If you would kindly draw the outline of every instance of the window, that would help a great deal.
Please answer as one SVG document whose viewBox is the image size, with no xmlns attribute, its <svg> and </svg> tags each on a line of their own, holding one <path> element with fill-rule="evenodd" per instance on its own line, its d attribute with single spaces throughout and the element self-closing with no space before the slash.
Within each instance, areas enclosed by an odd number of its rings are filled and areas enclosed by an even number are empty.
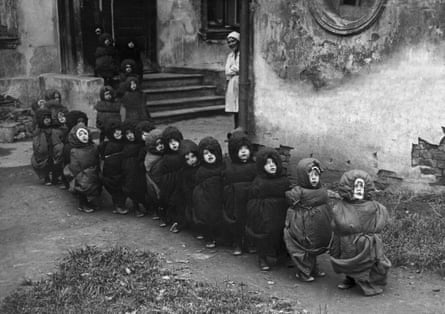
<svg viewBox="0 0 445 314">
<path fill-rule="evenodd" d="M 225 39 L 228 33 L 234 30 L 239 30 L 240 18 L 240 0 L 202 0 L 202 8 L 201 10 L 202 14 L 201 18 L 202 22 L 202 26 L 199 34 L 206 40 L 211 39 Z"/>
<path fill-rule="evenodd" d="M 330 32 L 339 35 L 351 35 L 356 34 L 366 29 L 376 21 L 385 7 L 387 0 L 319 0 L 317 1 L 306 1 L 307 5 L 314 18 L 321 27 Z"/>
<path fill-rule="evenodd" d="M 239 25 L 239 0 L 214 0 L 212 1 L 208 1 L 207 7 L 208 27 L 231 27 Z"/>
</svg>

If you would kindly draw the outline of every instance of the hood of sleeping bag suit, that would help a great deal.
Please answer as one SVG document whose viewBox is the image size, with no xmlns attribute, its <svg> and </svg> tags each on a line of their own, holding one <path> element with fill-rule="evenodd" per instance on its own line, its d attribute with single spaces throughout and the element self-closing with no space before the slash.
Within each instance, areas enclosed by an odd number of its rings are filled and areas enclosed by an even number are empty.
<svg viewBox="0 0 445 314">
<path fill-rule="evenodd" d="M 122 129 L 124 138 L 124 142 L 128 143 L 132 143 L 127 140 L 126 135 L 125 135 L 128 130 L 130 130 L 134 133 L 135 137 L 135 142 L 139 142 L 142 141 L 140 137 L 137 136 L 137 130 L 136 130 L 138 122 L 134 120 L 125 120 L 122 124 Z"/>
<path fill-rule="evenodd" d="M 319 183 L 316 187 L 312 187 L 310 183 L 309 177 L 309 173 L 313 167 L 314 167 L 318 168 L 320 173 L 323 171 L 320 161 L 316 159 L 312 158 L 305 158 L 301 160 L 300 160 L 296 166 L 295 171 L 295 173 L 297 177 L 297 185 L 307 189 L 317 189 L 321 187 L 321 180 Z"/>
<path fill-rule="evenodd" d="M 217 167 L 221 166 L 223 161 L 222 156 L 222 149 L 218 141 L 214 138 L 210 136 L 204 138 L 200 141 L 198 146 L 199 150 L 199 157 L 201 164 L 201 165 L 205 165 L 207 167 Z M 203 157 L 203 153 L 206 149 L 216 156 L 216 161 L 212 164 L 208 164 L 204 161 Z"/>
<path fill-rule="evenodd" d="M 115 98 L 115 92 L 112 86 L 107 85 L 102 87 L 101 86 L 100 93 L 100 98 L 102 101 L 106 101 L 104 97 L 105 93 L 106 92 L 110 92 L 112 97 L 111 100 L 106 100 L 109 101 L 113 101 Z"/>
<path fill-rule="evenodd" d="M 342 198 L 349 201 L 353 201 L 354 184 L 356 179 L 360 178 L 364 180 L 365 185 L 364 192 L 364 200 L 372 200 L 372 193 L 375 191 L 375 187 L 371 177 L 368 173 L 362 170 L 355 170 L 351 170 L 344 173 L 341 178 L 339 184 L 339 193 Z"/>
<path fill-rule="evenodd" d="M 250 156 L 248 160 L 246 161 L 248 162 L 253 160 L 253 149 L 251 141 L 249 140 L 247 136 L 248 135 L 241 131 L 240 132 L 232 133 L 228 141 L 228 145 L 229 155 L 233 163 L 243 163 L 240 159 L 238 155 L 239 149 L 243 146 L 247 146 L 250 152 Z"/>
<path fill-rule="evenodd" d="M 55 96 L 58 95 L 60 100 L 61 100 L 61 95 L 59 91 L 55 89 L 49 89 L 45 91 L 45 93 L 44 97 L 46 101 L 53 100 L 57 97 Z"/>
<path fill-rule="evenodd" d="M 125 91 L 128 92 L 132 92 L 139 91 L 141 90 L 140 85 L 140 83 L 138 77 L 134 75 L 131 75 L 126 78 L 124 86 L 125 86 Z M 130 84 L 133 80 L 136 84 L 136 90 L 131 90 L 130 88 Z"/>
<path fill-rule="evenodd" d="M 143 131 L 148 133 L 155 129 L 155 127 L 153 123 L 149 121 L 145 120 L 146 121 L 142 121 L 138 122 L 137 127 L 136 125 L 136 130 L 139 136 L 142 138 Z"/>
<path fill-rule="evenodd" d="M 120 120 L 114 119 L 110 119 L 105 123 L 105 127 L 104 131 L 106 136 L 108 139 L 109 140 L 115 142 L 123 142 L 124 136 L 124 134 L 122 128 L 122 124 Z M 122 138 L 119 140 L 114 138 L 114 133 L 116 129 L 120 129 L 122 132 Z"/>
<path fill-rule="evenodd" d="M 162 141 L 162 130 L 158 129 L 155 128 L 149 132 L 148 137 L 147 137 L 145 142 L 146 148 L 150 153 L 157 155 L 161 155 L 163 153 L 156 150 L 156 143 L 160 138 Z M 164 146 L 165 148 L 165 143 Z"/>
<path fill-rule="evenodd" d="M 102 47 L 106 47 L 105 42 L 107 39 L 111 41 L 112 42 L 113 40 L 111 34 L 107 33 L 104 33 L 100 35 L 98 39 L 99 43 Z"/>
<path fill-rule="evenodd" d="M 189 153 L 194 153 L 195 155 L 198 159 L 197 165 L 195 165 L 196 167 L 199 163 L 199 149 L 197 144 L 191 140 L 185 139 L 180 142 L 180 148 L 179 153 L 181 157 L 181 159 L 183 163 L 186 167 L 191 167 L 186 163 L 185 159 L 185 155 L 187 155 Z"/>
<path fill-rule="evenodd" d="M 165 151 L 166 153 L 170 153 L 172 152 L 168 144 L 171 139 L 175 139 L 176 141 L 181 142 L 183 139 L 183 135 L 179 130 L 179 129 L 173 126 L 167 126 L 164 130 L 162 134 L 163 139 L 165 147 Z"/>
<path fill-rule="evenodd" d="M 136 62 L 132 59 L 125 59 L 121 62 L 120 67 L 121 72 L 125 72 L 126 66 L 129 65 L 132 67 L 132 73 L 134 73 L 136 68 Z"/>
<path fill-rule="evenodd" d="M 51 114 L 50 110 L 46 109 L 40 109 L 36 111 L 36 118 L 37 124 L 40 129 L 48 128 L 51 127 L 51 124 L 47 126 L 44 125 L 43 121 L 45 117 L 47 117 L 51 119 Z"/>
<path fill-rule="evenodd" d="M 80 148 L 88 146 L 92 144 L 91 134 L 88 128 L 83 123 L 79 123 L 73 127 L 70 131 L 68 137 L 68 142 L 71 146 L 73 148 Z M 77 135 L 77 133 L 79 129 L 83 129 L 87 131 L 89 140 L 86 144 L 80 141 Z"/>
<path fill-rule="evenodd" d="M 283 171 L 281 158 L 279 154 L 275 149 L 269 147 L 265 147 L 261 149 L 260 149 L 256 155 L 256 160 L 257 172 L 259 176 L 272 178 L 281 176 Z M 271 158 L 275 163 L 277 167 L 277 170 L 275 174 L 270 174 L 265 171 L 264 167 L 268 158 Z"/>
<path fill-rule="evenodd" d="M 74 110 L 70 111 L 66 114 L 66 122 L 68 129 L 69 130 L 70 130 L 76 125 L 80 122 L 83 121 L 83 122 L 87 127 L 88 125 L 88 117 L 86 113 L 82 111 Z"/>
</svg>

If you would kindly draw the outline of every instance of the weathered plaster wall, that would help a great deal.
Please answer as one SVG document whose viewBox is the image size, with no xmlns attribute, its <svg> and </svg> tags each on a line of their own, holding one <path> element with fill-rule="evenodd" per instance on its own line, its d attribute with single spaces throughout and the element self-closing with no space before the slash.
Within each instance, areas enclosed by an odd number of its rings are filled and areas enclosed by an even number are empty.
<svg viewBox="0 0 445 314">
<path fill-rule="evenodd" d="M 226 57 L 229 52 L 225 41 L 220 41 L 206 42 L 199 38 L 199 30 L 201 26 L 201 0 L 157 0 L 158 12 L 158 38 L 159 64 L 163 67 L 184 67 L 208 69 L 219 70 L 223 70 Z"/>
<path fill-rule="evenodd" d="M 16 29 L 20 42 L 16 49 L 0 49 L 0 78 L 5 78 L 1 85 L 0 93 L 10 95 L 19 96 L 20 101 L 26 105 L 28 105 L 38 97 L 40 91 L 35 89 L 37 80 L 36 76 L 42 73 L 60 71 L 60 60 L 59 56 L 57 16 L 56 0 L 37 0 L 33 1 L 21 0 L 12 1 L 8 0 L 0 0 L 0 4 L 1 12 L 9 11 L 7 20 L 3 15 L 0 15 L 1 22 L 6 21 L 8 25 L 12 25 L 10 29 Z"/>
<path fill-rule="evenodd" d="M 58 54 L 57 15 L 56 0 L 38 0 L 34 1 L 18 0 L 13 2 L 16 10 L 18 34 L 20 41 L 20 45 L 14 50 L 6 49 L 0 51 L 0 77 L 11 76 L 25 76 L 36 75 L 46 72 L 60 71 L 60 62 Z M 11 1 L 5 0 L 0 0 L 0 7 L 9 3 Z"/>
<path fill-rule="evenodd" d="M 359 167 L 375 173 L 380 169 L 395 171 L 403 176 L 420 179 L 420 170 L 411 168 L 411 145 L 420 137 L 428 141 L 437 142 L 442 136 L 440 127 L 445 119 L 443 100 L 445 96 L 445 48 L 443 40 L 445 1 L 390 1 L 379 20 L 367 30 L 357 35 L 344 37 L 329 34 L 317 25 L 305 5 L 305 1 L 276 1 L 258 0 L 255 10 L 254 32 L 255 36 L 254 61 L 255 80 L 254 117 L 257 141 L 275 146 L 279 143 L 295 147 L 293 153 L 297 158 L 310 155 L 320 158 L 329 168 L 342 170 Z"/>
</svg>

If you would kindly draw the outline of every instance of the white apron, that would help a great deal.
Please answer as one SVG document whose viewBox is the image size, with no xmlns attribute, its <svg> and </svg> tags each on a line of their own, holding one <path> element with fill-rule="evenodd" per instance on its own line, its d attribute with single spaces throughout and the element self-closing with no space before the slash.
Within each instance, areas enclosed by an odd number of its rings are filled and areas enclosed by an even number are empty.
<svg viewBox="0 0 445 314">
<path fill-rule="evenodd" d="M 228 55 L 226 63 L 225 71 L 227 83 L 225 105 L 225 112 L 233 112 L 237 113 L 239 110 L 239 51 L 235 54 L 233 51 Z"/>
</svg>

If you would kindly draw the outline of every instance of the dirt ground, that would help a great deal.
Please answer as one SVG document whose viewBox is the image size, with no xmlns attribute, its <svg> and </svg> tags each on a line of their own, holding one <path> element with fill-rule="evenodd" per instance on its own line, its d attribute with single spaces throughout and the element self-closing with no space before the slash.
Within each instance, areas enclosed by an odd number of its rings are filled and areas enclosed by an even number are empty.
<svg viewBox="0 0 445 314">
<path fill-rule="evenodd" d="M 57 262 L 68 250 L 87 245 L 102 247 L 123 246 L 153 251 L 159 253 L 167 266 L 186 277 L 221 284 L 226 281 L 245 282 L 251 290 L 258 290 L 277 297 L 289 300 L 313 313 L 343 313 L 445 313 L 445 281 L 436 274 L 428 273 L 417 273 L 413 270 L 395 268 L 391 270 L 388 286 L 383 295 L 372 297 L 363 297 L 358 290 L 340 291 L 335 286 L 342 278 L 333 272 L 325 255 L 321 259 L 321 265 L 328 274 L 326 278 L 307 284 L 299 282 L 294 278 L 294 269 L 283 265 L 275 268 L 267 273 L 258 271 L 256 255 L 231 256 L 229 248 L 205 249 L 202 243 L 186 232 L 174 234 L 160 227 L 148 217 L 137 218 L 133 215 L 121 216 L 111 214 L 111 204 L 105 192 L 102 210 L 89 214 L 78 212 L 76 200 L 66 191 L 41 185 L 30 167 L 25 165 L 30 156 L 23 156 L 29 149 L 19 149 L 21 156 L 14 156 L 14 148 L 0 144 L 0 210 L 0 300 L 8 295 L 25 279 L 37 280 L 54 271 Z M 222 116 L 215 119 L 207 118 L 178 123 L 186 137 L 197 140 L 202 137 L 201 131 L 205 125 L 215 125 L 213 135 L 222 141 L 232 122 L 229 118 Z"/>
</svg>

